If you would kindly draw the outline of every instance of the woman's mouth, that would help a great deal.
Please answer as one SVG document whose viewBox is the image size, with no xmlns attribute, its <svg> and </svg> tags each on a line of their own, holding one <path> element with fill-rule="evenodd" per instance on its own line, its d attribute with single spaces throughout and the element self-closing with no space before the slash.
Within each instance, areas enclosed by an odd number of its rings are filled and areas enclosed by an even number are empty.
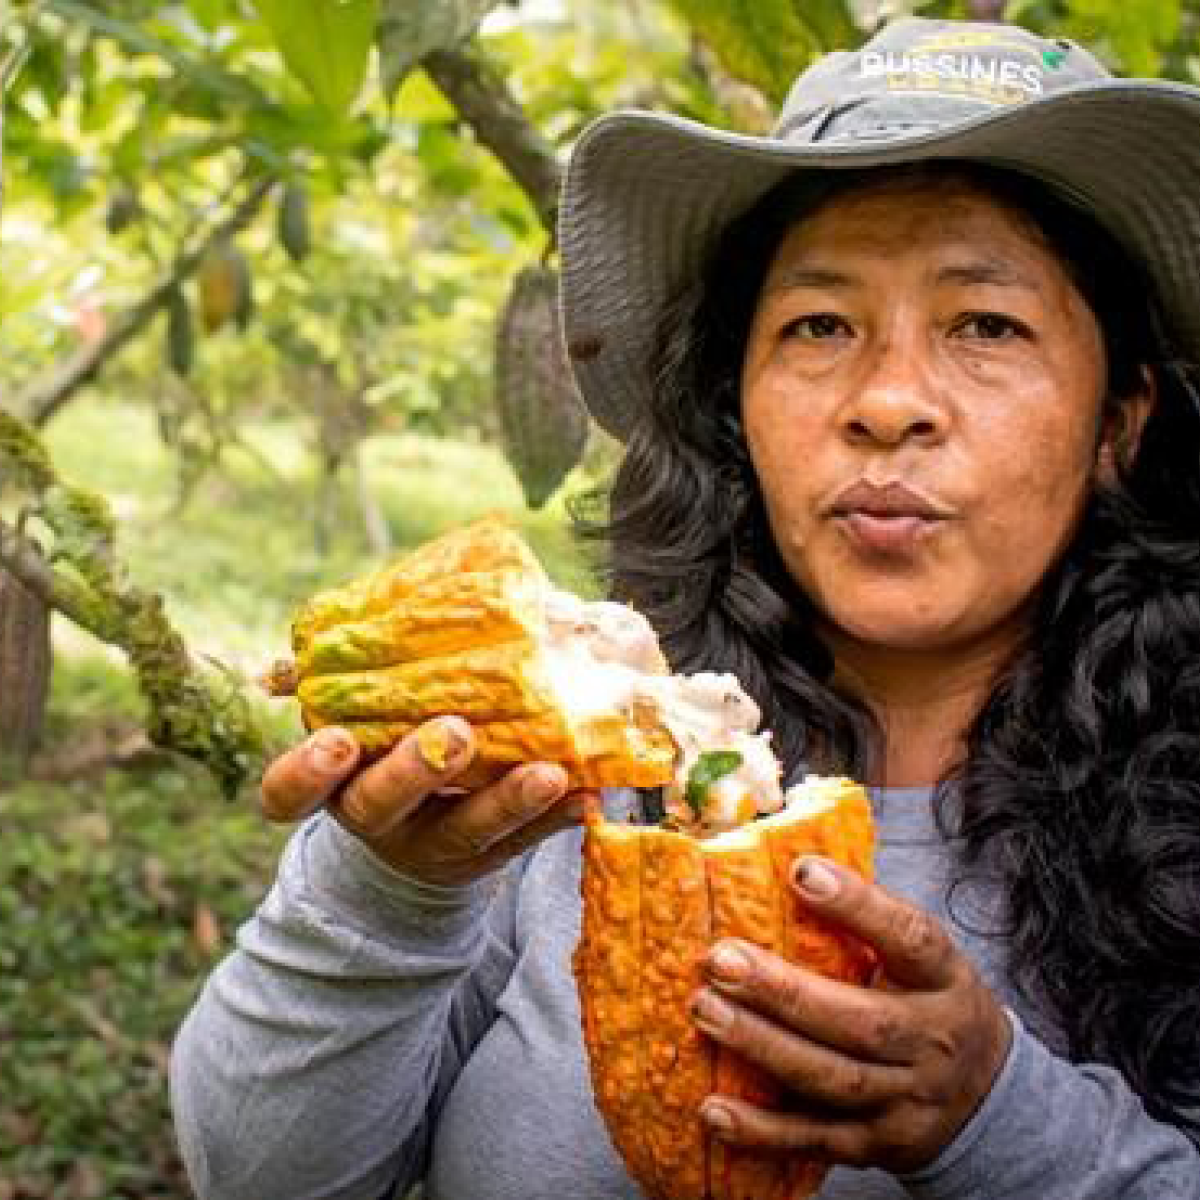
<svg viewBox="0 0 1200 1200">
<path fill-rule="evenodd" d="M 877 514 L 865 511 L 851 511 L 836 518 L 838 523 L 856 543 L 866 549 L 878 552 L 895 554 L 908 552 L 914 549 L 942 523 L 942 519 L 911 515 Z"/>
<path fill-rule="evenodd" d="M 910 553 L 948 520 L 951 514 L 946 507 L 924 493 L 898 481 L 880 485 L 859 481 L 839 494 L 832 505 L 831 515 L 850 540 L 863 549 L 877 553 L 892 554 Z"/>
</svg>

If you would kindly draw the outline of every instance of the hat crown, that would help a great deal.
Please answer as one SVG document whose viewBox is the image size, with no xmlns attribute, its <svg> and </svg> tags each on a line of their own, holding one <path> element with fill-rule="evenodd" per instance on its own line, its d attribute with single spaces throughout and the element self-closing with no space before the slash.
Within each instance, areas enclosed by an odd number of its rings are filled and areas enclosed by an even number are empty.
<svg viewBox="0 0 1200 1200">
<path fill-rule="evenodd" d="M 1067 39 L 1045 39 L 1015 25 L 910 17 L 886 25 L 856 51 L 828 53 L 796 79 L 783 107 L 773 136 L 795 142 L 862 142 L 948 128 L 992 110 L 1035 100 L 1112 76 L 1093 55 Z"/>
</svg>

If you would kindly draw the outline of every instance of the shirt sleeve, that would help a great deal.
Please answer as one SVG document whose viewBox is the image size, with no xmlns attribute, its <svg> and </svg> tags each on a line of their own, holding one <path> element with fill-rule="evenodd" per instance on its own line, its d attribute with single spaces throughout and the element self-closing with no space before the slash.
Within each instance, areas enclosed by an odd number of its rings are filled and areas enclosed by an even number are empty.
<svg viewBox="0 0 1200 1200">
<path fill-rule="evenodd" d="M 915 1200 L 1140 1200 L 1200 1200 L 1200 1151 L 1179 1129 L 1151 1118 L 1117 1071 L 1099 1064 L 1074 1064 L 1054 1055 L 1010 1014 L 1015 1032 L 1009 1056 L 989 1095 L 958 1136 L 929 1167 L 900 1179 Z"/>
<path fill-rule="evenodd" d="M 466 887 L 433 887 L 399 875 L 323 814 L 303 825 L 286 847 L 275 884 L 259 910 L 239 931 L 236 949 L 213 973 L 180 1029 L 171 1056 L 171 1094 L 180 1148 L 198 1200 L 372 1200 L 401 1191 L 423 1173 L 433 1119 L 466 1057 L 494 1015 L 494 1001 L 513 970 L 514 895 L 520 864 Z"/>
</svg>

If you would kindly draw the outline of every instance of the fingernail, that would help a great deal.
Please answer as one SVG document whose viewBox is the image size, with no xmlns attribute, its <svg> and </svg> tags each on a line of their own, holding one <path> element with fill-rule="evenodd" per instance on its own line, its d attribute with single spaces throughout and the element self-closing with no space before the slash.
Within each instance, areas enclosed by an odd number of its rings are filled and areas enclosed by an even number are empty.
<svg viewBox="0 0 1200 1200">
<path fill-rule="evenodd" d="M 730 943 L 720 943 L 710 952 L 708 963 L 710 972 L 720 980 L 729 983 L 737 983 L 744 979 L 750 972 L 750 961 L 744 951 Z"/>
<path fill-rule="evenodd" d="M 355 752 L 356 742 L 350 733 L 338 727 L 331 726 L 320 729 L 310 737 L 307 746 L 307 758 L 311 767 L 319 773 L 330 775 L 338 773 L 345 767 Z"/>
<path fill-rule="evenodd" d="M 702 1028 L 715 1033 L 721 1032 L 729 1026 L 733 1017 L 732 1007 L 710 989 L 701 989 L 694 1000 L 692 1011 L 698 1025 Z"/>
<path fill-rule="evenodd" d="M 732 1114 L 726 1106 L 715 1103 L 707 1103 L 702 1106 L 701 1113 L 706 1125 L 715 1133 L 722 1135 L 732 1132 L 735 1126 L 735 1122 Z"/>
<path fill-rule="evenodd" d="M 557 798 L 563 791 L 562 781 L 560 777 L 541 770 L 534 770 L 525 776 L 521 784 L 521 792 L 523 797 L 530 802 L 539 802 Z"/>
<path fill-rule="evenodd" d="M 416 733 L 416 744 L 420 755 L 426 764 L 434 770 L 440 772 L 444 772 L 459 755 L 466 745 L 467 741 L 465 734 L 454 720 L 442 720 L 420 726 Z"/>
<path fill-rule="evenodd" d="M 818 900 L 830 900 L 836 895 L 840 887 L 840 882 L 836 874 L 820 859 L 812 857 L 804 857 L 797 863 L 794 873 L 794 878 L 797 888 L 808 897 Z"/>
</svg>

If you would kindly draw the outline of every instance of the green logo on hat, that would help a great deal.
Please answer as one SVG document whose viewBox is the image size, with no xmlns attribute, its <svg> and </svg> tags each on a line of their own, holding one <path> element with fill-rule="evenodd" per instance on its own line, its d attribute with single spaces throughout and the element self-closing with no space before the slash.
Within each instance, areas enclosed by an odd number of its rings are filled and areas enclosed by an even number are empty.
<svg viewBox="0 0 1200 1200">
<path fill-rule="evenodd" d="M 1059 49 L 1045 50 L 1042 55 L 1043 63 L 1048 67 L 1053 69 L 1059 67 L 1062 63 L 1066 56 L 1066 51 Z"/>
</svg>

